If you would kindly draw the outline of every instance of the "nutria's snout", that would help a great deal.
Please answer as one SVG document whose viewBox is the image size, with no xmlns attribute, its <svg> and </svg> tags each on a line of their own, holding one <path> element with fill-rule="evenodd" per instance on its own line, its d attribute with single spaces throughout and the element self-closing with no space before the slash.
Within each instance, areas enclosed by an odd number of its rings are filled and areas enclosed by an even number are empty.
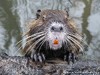
<svg viewBox="0 0 100 75">
<path fill-rule="evenodd" d="M 51 32 L 62 32 L 63 30 L 63 26 L 51 26 Z"/>
<path fill-rule="evenodd" d="M 54 50 L 56 50 L 62 47 L 62 45 L 65 40 L 65 35 L 66 35 L 65 31 L 66 31 L 64 27 L 64 24 L 57 22 L 52 22 L 50 25 L 50 26 L 47 31 L 47 37 L 46 38 L 49 43 L 49 47 Z M 55 41 L 56 41 L 56 42 L 55 43 Z"/>
</svg>

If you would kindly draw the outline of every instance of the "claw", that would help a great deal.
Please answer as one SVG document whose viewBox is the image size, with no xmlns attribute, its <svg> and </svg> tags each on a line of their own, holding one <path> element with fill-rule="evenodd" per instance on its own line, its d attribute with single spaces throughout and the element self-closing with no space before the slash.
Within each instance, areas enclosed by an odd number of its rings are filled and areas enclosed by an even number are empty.
<svg viewBox="0 0 100 75">
<path fill-rule="evenodd" d="M 71 54 L 70 52 L 66 53 L 65 58 L 65 59 L 68 63 L 69 65 L 70 61 L 73 63 L 75 62 L 76 58 L 75 59 L 75 54 L 71 52 Z"/>
<path fill-rule="evenodd" d="M 68 51 L 65 55 L 65 59 L 64 57 L 65 61 L 67 61 L 68 65 L 70 62 L 69 57 L 69 53 Z"/>
<path fill-rule="evenodd" d="M 40 53 L 38 53 L 38 61 L 42 63 L 43 61 L 42 57 Z"/>
<path fill-rule="evenodd" d="M 42 52 L 41 56 L 42 54 L 43 62 L 45 62 L 45 56 Z"/>
<path fill-rule="evenodd" d="M 38 62 L 36 61 L 38 61 L 37 54 L 34 54 L 33 57 L 34 61 Z"/>
<path fill-rule="evenodd" d="M 74 64 L 75 60 L 75 56 L 74 53 L 71 53 L 71 60 Z"/>
<path fill-rule="evenodd" d="M 31 59 L 32 59 L 36 62 L 41 62 L 41 63 L 45 61 L 45 55 L 42 53 L 36 53 L 31 55 Z"/>
</svg>

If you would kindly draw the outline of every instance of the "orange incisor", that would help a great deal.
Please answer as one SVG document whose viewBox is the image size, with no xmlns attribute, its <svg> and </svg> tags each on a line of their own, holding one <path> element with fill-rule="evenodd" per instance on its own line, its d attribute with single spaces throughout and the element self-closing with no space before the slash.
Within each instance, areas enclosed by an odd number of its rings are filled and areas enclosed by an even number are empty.
<svg viewBox="0 0 100 75">
<path fill-rule="evenodd" d="M 54 44 L 58 44 L 59 42 L 56 38 L 54 41 Z"/>
</svg>

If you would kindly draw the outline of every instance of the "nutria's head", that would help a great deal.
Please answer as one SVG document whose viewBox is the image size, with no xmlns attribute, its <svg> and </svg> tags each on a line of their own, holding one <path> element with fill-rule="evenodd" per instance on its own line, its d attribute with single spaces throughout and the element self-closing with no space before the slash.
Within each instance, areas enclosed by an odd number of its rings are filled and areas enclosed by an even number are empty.
<svg viewBox="0 0 100 75">
<path fill-rule="evenodd" d="M 35 35 L 37 36 L 33 38 L 39 38 L 37 39 L 39 40 L 34 43 L 37 44 L 37 42 L 41 42 L 39 43 L 41 47 L 44 43 L 44 42 L 48 42 L 50 48 L 54 50 L 58 50 L 60 48 L 64 45 L 66 46 L 70 45 L 74 47 L 73 48 L 81 47 L 80 46 L 80 41 L 81 35 L 80 37 L 76 29 L 75 25 L 72 24 L 69 19 L 68 13 L 66 11 L 56 10 L 43 10 L 45 11 L 41 11 L 39 14 L 38 18 L 34 21 L 32 26 L 30 28 L 30 33 L 29 31 L 30 35 L 36 36 Z"/>
</svg>

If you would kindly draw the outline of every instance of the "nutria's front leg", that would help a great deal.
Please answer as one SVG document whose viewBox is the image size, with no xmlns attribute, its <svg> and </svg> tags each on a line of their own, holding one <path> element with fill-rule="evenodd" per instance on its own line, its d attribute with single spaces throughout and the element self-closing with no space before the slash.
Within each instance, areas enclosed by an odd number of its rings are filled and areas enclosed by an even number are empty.
<svg viewBox="0 0 100 75">
<path fill-rule="evenodd" d="M 69 58 L 70 60 L 69 56 L 69 52 L 67 51 L 64 56 L 64 59 L 69 65 L 70 61 Z"/>
<path fill-rule="evenodd" d="M 44 63 L 45 61 L 45 55 L 43 53 L 39 53 L 35 52 L 36 53 L 31 53 L 31 59 L 36 62 Z"/>
<path fill-rule="evenodd" d="M 70 53 L 70 58 L 73 63 L 75 62 L 75 54 L 74 53 Z"/>
<path fill-rule="evenodd" d="M 65 54 L 65 59 L 64 57 L 65 61 L 67 61 L 69 65 L 71 60 L 72 63 L 76 62 L 75 61 L 75 54 L 71 52 L 67 51 Z"/>
<path fill-rule="evenodd" d="M 32 52 L 28 53 L 24 56 L 28 58 L 28 60 L 31 59 L 31 60 L 36 62 L 45 63 L 45 55 L 43 53 L 35 52 Z"/>
</svg>

